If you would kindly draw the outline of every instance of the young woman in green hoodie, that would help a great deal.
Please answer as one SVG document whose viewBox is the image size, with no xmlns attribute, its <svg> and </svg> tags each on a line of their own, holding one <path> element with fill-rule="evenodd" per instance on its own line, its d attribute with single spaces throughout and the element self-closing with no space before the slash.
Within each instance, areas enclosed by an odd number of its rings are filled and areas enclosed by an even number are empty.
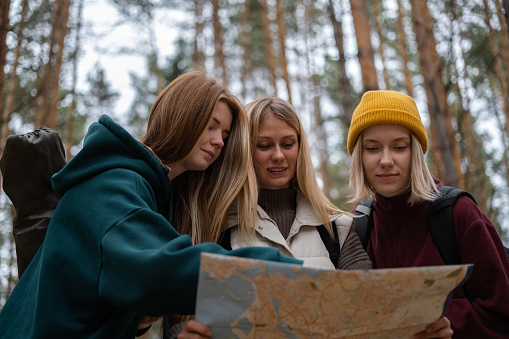
<svg viewBox="0 0 509 339">
<path fill-rule="evenodd" d="M 200 256 L 201 252 L 207 252 L 295 263 L 300 261 L 282 256 L 275 248 L 245 248 L 228 252 L 219 245 L 209 242 L 193 246 L 193 239 L 217 240 L 228 211 L 234 202 L 239 215 L 239 223 L 246 227 L 254 221 L 256 208 L 256 184 L 250 156 L 247 117 L 237 99 L 223 86 L 197 72 L 191 72 L 178 77 L 161 92 L 151 109 L 146 136 L 139 142 L 107 116 L 102 116 L 97 123 L 92 124 L 84 140 L 83 148 L 52 180 L 54 190 L 62 197 L 53 215 L 43 244 L 26 270 L 0 313 L 0 336 L 7 338 L 133 338 L 140 326 L 139 315 L 194 314 Z M 172 224 L 183 230 L 188 229 L 191 236 L 178 234 Z"/>
</svg>

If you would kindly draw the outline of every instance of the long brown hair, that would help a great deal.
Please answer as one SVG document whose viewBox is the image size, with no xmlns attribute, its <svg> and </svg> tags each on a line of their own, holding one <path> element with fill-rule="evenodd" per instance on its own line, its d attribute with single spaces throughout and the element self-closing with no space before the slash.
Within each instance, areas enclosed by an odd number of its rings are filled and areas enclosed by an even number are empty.
<svg viewBox="0 0 509 339">
<path fill-rule="evenodd" d="M 227 88 L 197 71 L 193 71 L 180 76 L 172 82 L 160 93 L 151 110 L 146 134 L 142 142 L 153 150 L 165 164 L 182 162 L 190 153 L 210 123 L 216 104 L 221 101 L 227 104 L 232 113 L 233 118 L 229 136 L 218 159 L 204 171 L 186 171 L 172 181 L 174 196 L 174 205 L 172 223 L 177 231 L 191 236 L 195 244 L 207 241 L 217 242 L 223 229 L 227 213 L 230 208 L 237 208 L 239 223 L 245 227 L 252 227 L 256 216 L 256 205 L 257 195 L 255 178 L 249 146 L 247 117 L 243 108 L 238 99 L 229 92 Z"/>
</svg>

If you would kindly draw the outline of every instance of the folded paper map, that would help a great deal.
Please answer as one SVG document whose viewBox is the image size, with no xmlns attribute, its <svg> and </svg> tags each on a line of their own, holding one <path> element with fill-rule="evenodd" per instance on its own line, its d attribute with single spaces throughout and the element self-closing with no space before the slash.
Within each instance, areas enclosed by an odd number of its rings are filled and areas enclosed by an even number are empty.
<svg viewBox="0 0 509 339">
<path fill-rule="evenodd" d="M 211 328 L 214 338 L 391 338 L 412 338 L 414 333 L 424 330 L 427 325 L 439 319 L 444 313 L 453 291 L 470 276 L 473 265 L 463 265 L 355 271 L 324 270 L 282 263 L 203 253 L 201 259 L 196 312 L 196 319 Z"/>
</svg>

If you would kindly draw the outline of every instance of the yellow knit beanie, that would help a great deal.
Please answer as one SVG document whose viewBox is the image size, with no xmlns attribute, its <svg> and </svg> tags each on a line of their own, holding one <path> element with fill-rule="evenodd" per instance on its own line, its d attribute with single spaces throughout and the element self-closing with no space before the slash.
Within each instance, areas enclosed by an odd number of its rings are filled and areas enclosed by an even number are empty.
<svg viewBox="0 0 509 339">
<path fill-rule="evenodd" d="M 382 90 L 376 91 L 368 91 L 363 95 L 359 104 L 354 111 L 348 134 L 347 143 L 348 152 L 352 156 L 353 149 L 359 135 L 363 130 L 373 125 L 382 124 L 394 124 L 403 126 L 409 129 L 415 134 L 421 145 L 424 153 L 426 153 L 428 145 L 428 141 L 426 131 L 421 119 L 416 105 L 414 101 L 411 97 L 395 91 Z"/>
</svg>

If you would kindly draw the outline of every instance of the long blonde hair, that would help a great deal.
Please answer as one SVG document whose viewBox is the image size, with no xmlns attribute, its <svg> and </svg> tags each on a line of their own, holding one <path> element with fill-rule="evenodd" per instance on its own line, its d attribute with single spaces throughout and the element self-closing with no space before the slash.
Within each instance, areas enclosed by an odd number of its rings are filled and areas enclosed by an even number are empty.
<svg viewBox="0 0 509 339">
<path fill-rule="evenodd" d="M 410 131 L 411 143 L 411 158 L 410 181 L 410 189 L 411 193 L 408 202 L 411 206 L 418 202 L 435 200 L 438 196 L 439 192 L 431 173 L 427 165 L 421 145 L 414 133 Z M 358 137 L 353 149 L 351 160 L 349 176 L 349 203 L 360 203 L 371 197 L 375 198 L 376 193 L 367 180 L 364 173 L 362 159 L 363 145 L 362 138 L 363 132 Z"/>
<path fill-rule="evenodd" d="M 229 92 L 227 88 L 197 71 L 193 71 L 180 76 L 172 82 L 160 93 L 151 110 L 148 122 L 147 132 L 142 142 L 153 150 L 165 164 L 180 162 L 188 156 L 208 126 L 217 103 L 221 101 L 227 104 L 232 113 L 233 118 L 229 136 L 218 159 L 204 171 L 187 171 L 172 180 L 174 203 L 172 222 L 176 230 L 183 234 L 189 234 L 195 244 L 208 241 L 218 242 L 230 208 L 236 208 L 240 226 L 246 228 L 253 227 L 256 216 L 257 194 L 256 184 L 248 138 L 248 123 L 245 111 L 238 99 Z"/>
<path fill-rule="evenodd" d="M 292 180 L 292 184 L 295 189 L 303 194 L 310 202 L 314 210 L 331 235 L 333 235 L 332 225 L 330 219 L 330 214 L 343 213 L 348 214 L 332 204 L 319 187 L 316 180 L 316 173 L 311 160 L 310 153 L 304 129 L 296 112 L 292 106 L 282 99 L 275 97 L 263 97 L 253 101 L 246 106 L 247 115 L 249 119 L 251 147 L 252 153 L 256 149 L 259 127 L 267 116 L 271 114 L 287 122 L 289 126 L 295 130 L 298 138 L 299 148 L 297 158 L 296 174 Z"/>
</svg>

